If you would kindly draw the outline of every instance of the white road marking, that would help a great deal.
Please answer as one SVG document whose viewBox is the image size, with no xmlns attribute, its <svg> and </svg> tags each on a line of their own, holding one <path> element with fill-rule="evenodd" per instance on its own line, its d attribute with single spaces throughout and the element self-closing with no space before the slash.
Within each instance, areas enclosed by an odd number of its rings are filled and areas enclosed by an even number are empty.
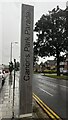
<svg viewBox="0 0 68 120">
<path fill-rule="evenodd" d="M 54 86 L 52 87 L 56 87 L 58 86 L 50 82 L 43 82 L 39 81 L 43 84 L 44 83 L 45 85 Z"/>
<path fill-rule="evenodd" d="M 41 82 L 41 81 L 39 82 L 46 84 L 44 85 L 54 86 L 52 87 L 57 87 L 58 84 L 60 86 L 68 89 L 68 87 L 66 86 L 55 83 L 55 84 L 48 82 L 49 83 L 45 82 Z"/>
<path fill-rule="evenodd" d="M 63 85 L 58 85 L 62 87 L 68 88 L 68 87 Z"/>
<path fill-rule="evenodd" d="M 41 90 L 51 96 L 52 96 L 54 95 L 41 88 L 38 88 Z"/>
</svg>

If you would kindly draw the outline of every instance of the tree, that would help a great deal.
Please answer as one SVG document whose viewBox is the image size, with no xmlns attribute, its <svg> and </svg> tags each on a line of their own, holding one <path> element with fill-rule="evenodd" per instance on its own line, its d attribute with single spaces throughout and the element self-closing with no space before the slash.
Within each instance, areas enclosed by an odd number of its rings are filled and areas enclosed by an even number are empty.
<svg viewBox="0 0 68 120">
<path fill-rule="evenodd" d="M 20 66 L 20 64 L 17 60 L 16 65 L 16 71 L 18 71 Z"/>
<path fill-rule="evenodd" d="M 62 52 L 66 52 L 68 49 L 68 36 L 66 30 L 67 32 L 66 23 L 66 8 L 65 10 L 61 10 L 58 5 L 56 9 L 55 7 L 52 11 L 49 11 L 49 13 L 45 15 L 42 15 L 42 16 L 38 22 L 36 22 L 34 31 L 37 32 L 37 36 L 38 38 L 34 44 L 34 47 L 36 51 L 35 50 L 36 55 L 38 52 L 38 55 L 42 57 L 47 56 L 55 56 L 57 60 L 57 74 L 59 77 L 60 73 L 60 53 Z"/>
<path fill-rule="evenodd" d="M 39 61 L 38 54 L 37 46 L 35 45 L 35 41 L 34 43 L 33 54 L 33 68 L 38 61 Z"/>
<path fill-rule="evenodd" d="M 45 66 L 45 65 L 42 61 L 40 64 L 41 68 L 41 72 L 44 72 L 45 68 L 44 70 Z"/>
<path fill-rule="evenodd" d="M 11 62 L 13 61 L 9 62 L 9 67 L 10 75 L 13 70 L 13 62 Z"/>
</svg>

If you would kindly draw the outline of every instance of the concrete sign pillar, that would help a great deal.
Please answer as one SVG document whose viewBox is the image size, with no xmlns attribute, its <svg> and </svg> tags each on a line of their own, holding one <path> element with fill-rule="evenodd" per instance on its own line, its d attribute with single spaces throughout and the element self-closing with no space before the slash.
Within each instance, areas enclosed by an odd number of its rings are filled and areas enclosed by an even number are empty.
<svg viewBox="0 0 68 120">
<path fill-rule="evenodd" d="M 21 19 L 21 53 L 20 58 L 21 56 L 20 61 L 20 85 L 19 83 L 20 91 L 20 105 L 19 103 L 20 109 L 19 107 L 20 112 L 18 113 L 20 113 L 20 117 L 29 116 L 32 114 L 32 75 L 33 67 L 32 69 L 33 63 L 33 15 L 34 7 L 29 5 L 26 5 L 22 4 Z"/>
<path fill-rule="evenodd" d="M 66 3 L 66 7 L 68 7 L 68 0 Z"/>
</svg>

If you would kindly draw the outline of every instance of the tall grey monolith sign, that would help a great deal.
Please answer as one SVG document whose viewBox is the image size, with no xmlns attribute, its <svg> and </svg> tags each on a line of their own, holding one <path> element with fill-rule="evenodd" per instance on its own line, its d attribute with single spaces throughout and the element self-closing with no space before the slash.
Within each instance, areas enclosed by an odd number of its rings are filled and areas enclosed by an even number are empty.
<svg viewBox="0 0 68 120">
<path fill-rule="evenodd" d="M 19 112 L 21 117 L 26 116 L 30 116 L 32 113 L 32 75 L 33 67 L 32 69 L 33 65 L 33 17 L 34 7 L 29 5 L 26 5 L 22 4 L 21 17 L 21 52 L 20 57 L 21 55 L 20 62 L 20 85 L 19 83 L 20 91 L 20 102 L 19 107 L 20 105 L 19 111 L 21 112 Z"/>
</svg>

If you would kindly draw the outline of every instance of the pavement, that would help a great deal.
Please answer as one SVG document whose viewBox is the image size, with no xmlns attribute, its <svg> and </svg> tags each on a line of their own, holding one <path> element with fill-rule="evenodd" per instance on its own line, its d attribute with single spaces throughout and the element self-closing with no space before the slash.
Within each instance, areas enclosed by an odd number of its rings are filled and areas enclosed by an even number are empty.
<svg viewBox="0 0 68 120">
<path fill-rule="evenodd" d="M 9 75 L 8 75 L 5 80 L 5 82 L 3 86 L 0 91 L 0 120 L 3 118 L 12 118 L 13 108 L 13 77 L 11 82 L 10 78 L 9 80 Z M 15 101 L 14 104 L 14 112 L 15 110 L 14 115 L 16 118 L 19 114 L 19 77 L 16 75 L 15 91 L 15 95 L 14 100 Z"/>
</svg>

